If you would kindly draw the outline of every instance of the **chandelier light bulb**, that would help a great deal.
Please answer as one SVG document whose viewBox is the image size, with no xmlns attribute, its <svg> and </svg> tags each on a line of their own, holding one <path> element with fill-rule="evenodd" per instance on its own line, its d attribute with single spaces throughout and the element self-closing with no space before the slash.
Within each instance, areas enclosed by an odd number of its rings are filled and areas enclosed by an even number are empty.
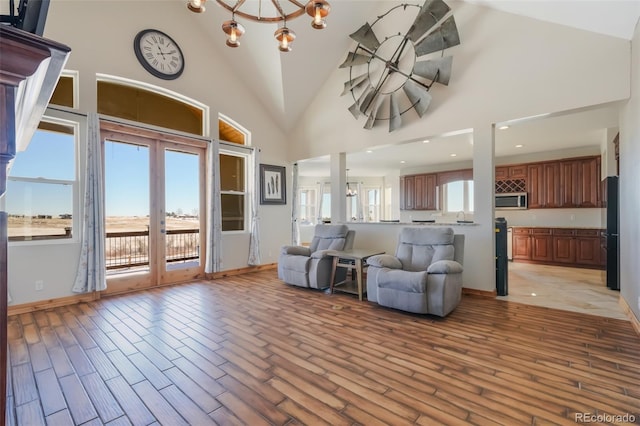
<svg viewBox="0 0 640 426">
<path fill-rule="evenodd" d="M 291 51 L 291 44 L 295 39 L 296 36 L 294 32 L 290 30 L 286 27 L 279 28 L 274 34 L 274 36 L 279 43 L 279 50 L 283 52 L 287 52 Z"/>
<path fill-rule="evenodd" d="M 330 7 L 329 3 L 324 0 L 312 0 L 307 3 L 305 9 L 307 14 L 313 18 L 311 24 L 313 28 L 318 29 L 322 29 L 326 28 L 326 21 L 323 19 L 330 13 Z"/>
<path fill-rule="evenodd" d="M 187 8 L 193 12 L 198 13 L 203 13 L 206 9 L 204 5 L 205 1 L 207 0 L 189 0 L 187 3 Z"/>
<path fill-rule="evenodd" d="M 243 26 L 239 24 L 233 19 L 224 22 L 222 26 L 222 30 L 227 36 L 226 45 L 233 48 L 237 47 L 241 44 L 238 39 L 243 35 L 245 31 Z"/>
</svg>

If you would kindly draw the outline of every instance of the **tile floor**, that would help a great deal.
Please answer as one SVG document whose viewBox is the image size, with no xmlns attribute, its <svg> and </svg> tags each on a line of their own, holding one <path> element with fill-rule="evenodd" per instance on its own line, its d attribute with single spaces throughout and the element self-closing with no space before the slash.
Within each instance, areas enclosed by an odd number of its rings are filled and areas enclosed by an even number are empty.
<svg viewBox="0 0 640 426">
<path fill-rule="evenodd" d="M 619 303 L 619 292 L 608 289 L 605 283 L 605 271 L 588 269 L 509 262 L 508 296 L 499 296 L 498 299 L 522 303 L 596 315 L 605 317 L 628 320 Z"/>
</svg>

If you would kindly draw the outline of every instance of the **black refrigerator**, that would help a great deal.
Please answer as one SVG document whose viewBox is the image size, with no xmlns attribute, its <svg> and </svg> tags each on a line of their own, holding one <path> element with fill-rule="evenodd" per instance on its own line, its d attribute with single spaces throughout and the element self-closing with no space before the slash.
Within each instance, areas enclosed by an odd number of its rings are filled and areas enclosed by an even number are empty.
<svg viewBox="0 0 640 426">
<path fill-rule="evenodd" d="M 607 287 L 613 290 L 620 290 L 619 272 L 620 268 L 619 255 L 619 178 L 615 176 L 606 177 L 606 229 L 605 233 L 606 263 L 606 281 Z"/>
</svg>

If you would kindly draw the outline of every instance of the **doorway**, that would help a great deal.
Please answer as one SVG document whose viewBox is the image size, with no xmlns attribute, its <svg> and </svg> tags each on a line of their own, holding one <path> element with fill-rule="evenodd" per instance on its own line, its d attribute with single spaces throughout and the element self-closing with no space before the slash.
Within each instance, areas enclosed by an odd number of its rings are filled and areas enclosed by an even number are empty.
<svg viewBox="0 0 640 426">
<path fill-rule="evenodd" d="M 102 133 L 105 185 L 105 213 L 107 288 L 104 293 L 110 294 L 143 289 L 201 278 L 204 273 L 205 245 L 205 158 L 206 142 L 168 135 L 148 130 L 107 124 Z"/>
</svg>

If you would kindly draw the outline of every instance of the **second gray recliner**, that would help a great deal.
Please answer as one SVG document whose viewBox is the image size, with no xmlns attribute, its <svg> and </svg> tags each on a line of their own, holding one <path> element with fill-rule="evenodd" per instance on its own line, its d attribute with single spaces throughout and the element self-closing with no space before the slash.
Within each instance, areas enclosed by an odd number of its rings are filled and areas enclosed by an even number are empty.
<svg viewBox="0 0 640 426">
<path fill-rule="evenodd" d="M 464 253 L 464 235 L 455 235 L 452 228 L 427 227 L 423 228 L 413 227 L 401 229 L 395 256 L 389 255 L 377 255 L 368 259 L 367 288 L 367 299 L 381 305 L 414 313 L 439 315 L 443 317 L 450 313 L 460 302 L 462 290 L 462 264 Z"/>
</svg>

